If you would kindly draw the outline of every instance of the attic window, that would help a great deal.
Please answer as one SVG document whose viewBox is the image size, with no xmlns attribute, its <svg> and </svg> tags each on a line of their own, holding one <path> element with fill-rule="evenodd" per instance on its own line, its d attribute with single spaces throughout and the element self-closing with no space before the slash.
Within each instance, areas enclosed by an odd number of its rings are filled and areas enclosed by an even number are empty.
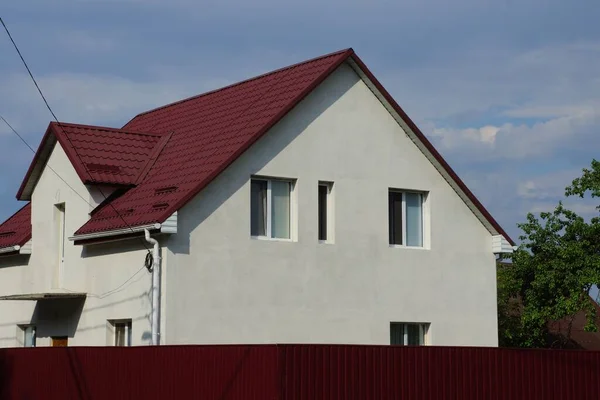
<svg viewBox="0 0 600 400">
<path fill-rule="evenodd" d="M 160 209 L 167 208 L 169 204 L 167 203 L 157 203 L 152 206 L 155 209 Z"/>
<path fill-rule="evenodd" d="M 12 231 L 9 231 L 5 232 L 0 232 L 0 238 L 5 237 L 11 236 L 15 234 L 17 232 Z"/>
<path fill-rule="evenodd" d="M 179 188 L 176 186 L 171 186 L 167 187 L 162 187 L 155 190 L 155 194 L 158 195 L 164 194 L 171 193 L 177 190 Z"/>
<path fill-rule="evenodd" d="M 102 172 L 117 173 L 121 172 L 121 171 L 120 167 L 112 165 L 105 164 L 91 163 L 87 163 L 86 165 L 88 169 L 92 172 Z"/>
</svg>

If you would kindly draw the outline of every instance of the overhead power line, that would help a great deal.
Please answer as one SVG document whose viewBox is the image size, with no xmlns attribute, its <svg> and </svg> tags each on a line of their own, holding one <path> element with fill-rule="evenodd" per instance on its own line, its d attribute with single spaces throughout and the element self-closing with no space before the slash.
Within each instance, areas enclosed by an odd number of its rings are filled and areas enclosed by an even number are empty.
<svg viewBox="0 0 600 400">
<path fill-rule="evenodd" d="M 29 67 L 3 19 L 0 16 L 0 22 L 4 28 L 9 38 L 33 82 L 49 111 L 71 146 L 77 157 L 83 166 L 87 174 L 91 177 L 91 175 L 86 165 L 81 158 L 76 149 L 73 145 L 69 137 L 66 133 L 56 115 L 50 106 Z M 110 201 L 106 203 L 112 208 L 116 214 L 131 231 L 132 233 L 136 233 L 131 226 L 118 211 Z M 100 187 L 96 187 L 105 200 L 107 200 L 107 196 L 103 192 Z M 149 254 L 150 250 L 143 239 L 140 240 Z M 25 142 L 32 151 L 34 149 Z M 24 141 L 22 137 L 18 135 L 22 141 Z"/>
<path fill-rule="evenodd" d="M 48 164 L 46 164 L 47 169 L 48 168 L 79 197 L 91 207 L 94 208 L 95 206 L 90 203 L 76 190 L 56 171 Z M 37 152 L 29 144 L 13 127 L 1 114 L 0 116 L 0 120 L 2 120 L 19 139 L 35 154 Z"/>
</svg>

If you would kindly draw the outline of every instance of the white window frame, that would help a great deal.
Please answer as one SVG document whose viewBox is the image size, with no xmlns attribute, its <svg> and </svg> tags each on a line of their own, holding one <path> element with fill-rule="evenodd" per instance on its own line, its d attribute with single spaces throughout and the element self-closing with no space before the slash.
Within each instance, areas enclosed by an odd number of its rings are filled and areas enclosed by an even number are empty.
<svg viewBox="0 0 600 400">
<path fill-rule="evenodd" d="M 118 346 L 121 347 L 132 347 L 132 327 L 133 327 L 131 319 L 119 319 L 117 320 L 109 320 L 109 325 L 112 332 L 110 332 L 111 336 L 111 342 L 112 346 L 117 346 L 117 330 L 120 325 L 124 325 L 125 329 L 125 342 L 124 346 Z"/>
<path fill-rule="evenodd" d="M 318 187 L 327 187 L 326 206 L 326 239 L 318 239 L 319 243 L 329 244 L 333 244 L 335 235 L 334 226 L 334 197 L 333 193 L 334 183 L 326 181 L 319 181 Z M 319 202 L 317 205 L 317 213 L 318 215 Z M 319 228 L 317 225 L 317 236 Z M 316 217 L 319 218 L 319 215 Z M 319 220 L 316 221 L 319 223 Z"/>
<path fill-rule="evenodd" d="M 409 346 L 408 333 L 408 325 L 417 325 L 419 329 L 419 338 L 420 342 L 417 346 L 426 346 L 430 345 L 429 335 L 430 327 L 430 323 L 401 322 L 394 322 L 390 324 L 390 331 L 392 326 L 393 325 L 402 326 L 403 334 L 402 332 L 403 338 L 403 344 L 394 344 L 400 346 Z"/>
<path fill-rule="evenodd" d="M 267 188 L 266 231 L 266 236 L 260 235 L 251 235 L 251 238 L 259 240 L 281 241 L 288 242 L 294 241 L 295 233 L 295 188 L 295 180 L 283 178 L 276 178 L 256 176 L 252 176 L 250 182 L 255 181 L 260 181 L 267 182 Z M 290 185 L 289 206 L 289 238 L 278 238 L 272 237 L 272 181 L 286 182 Z M 250 203 L 253 201 L 250 198 Z"/>
<path fill-rule="evenodd" d="M 424 191 L 389 188 L 388 191 L 388 200 L 389 198 L 389 193 L 400 193 L 402 196 L 402 238 L 403 244 L 393 244 L 389 243 L 389 247 L 394 248 L 412 249 L 423 250 L 429 249 L 429 231 L 428 227 L 429 223 L 429 192 Z M 406 200 L 406 193 L 421 195 L 421 213 L 422 235 L 422 246 L 410 246 L 406 244 L 407 240 Z M 389 236 L 389 214 L 388 216 L 388 238 Z M 388 215 L 389 213 L 389 199 L 388 201 Z"/>
</svg>

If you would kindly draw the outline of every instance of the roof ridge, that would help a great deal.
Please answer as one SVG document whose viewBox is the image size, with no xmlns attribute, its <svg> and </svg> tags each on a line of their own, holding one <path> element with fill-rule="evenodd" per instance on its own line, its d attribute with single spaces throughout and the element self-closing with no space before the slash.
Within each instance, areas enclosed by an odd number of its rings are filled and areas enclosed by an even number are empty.
<svg viewBox="0 0 600 400">
<path fill-rule="evenodd" d="M 86 129 L 93 129 L 103 131 L 136 135 L 149 136 L 160 138 L 164 136 L 164 133 L 158 132 L 144 132 L 129 130 L 121 128 L 115 128 L 103 126 L 74 123 L 60 122 L 53 121 L 49 123 L 61 127 L 76 127 Z"/>
<path fill-rule="evenodd" d="M 131 123 L 132 121 L 141 116 L 189 101 L 197 99 L 204 96 L 212 94 L 250 82 L 277 73 L 325 58 L 334 56 L 348 52 L 353 52 L 353 49 L 350 47 L 323 55 L 307 60 L 306 60 L 271 71 L 225 86 L 186 98 L 161 106 L 140 113 L 135 116 L 122 127 L 124 127 Z"/>
</svg>

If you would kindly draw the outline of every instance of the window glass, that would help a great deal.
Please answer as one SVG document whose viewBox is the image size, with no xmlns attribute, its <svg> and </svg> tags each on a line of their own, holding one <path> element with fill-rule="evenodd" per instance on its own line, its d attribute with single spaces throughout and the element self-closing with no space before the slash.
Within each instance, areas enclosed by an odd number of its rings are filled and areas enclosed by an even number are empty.
<svg viewBox="0 0 600 400">
<path fill-rule="evenodd" d="M 290 237 L 290 182 L 278 181 L 275 180 L 271 182 L 271 194 L 272 196 L 271 203 L 272 210 L 271 215 L 271 237 L 289 239 Z"/>
</svg>

